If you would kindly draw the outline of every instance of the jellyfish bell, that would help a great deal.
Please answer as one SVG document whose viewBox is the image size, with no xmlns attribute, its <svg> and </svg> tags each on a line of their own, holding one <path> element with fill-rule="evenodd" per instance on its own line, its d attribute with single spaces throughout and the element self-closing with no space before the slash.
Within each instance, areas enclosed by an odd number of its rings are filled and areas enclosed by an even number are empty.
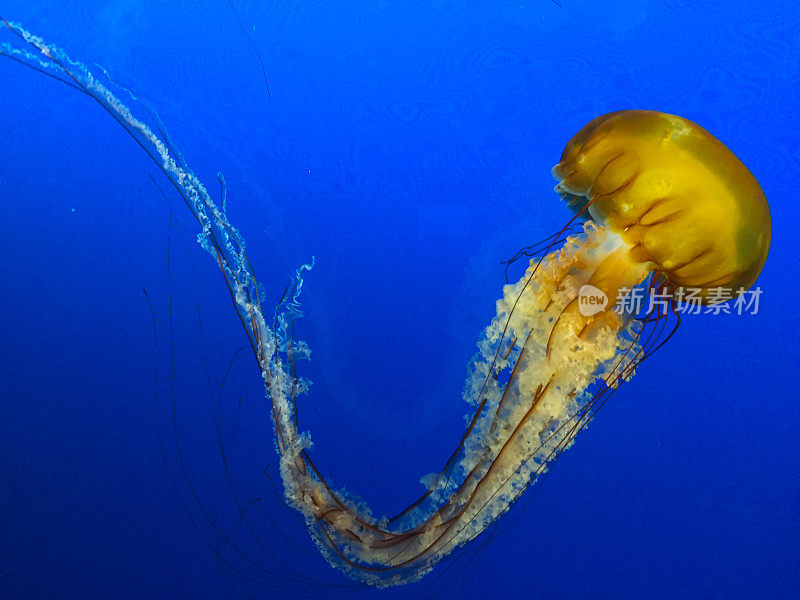
<svg viewBox="0 0 800 600">
<path fill-rule="evenodd" d="M 700 299 L 709 300 L 709 290 L 723 286 L 738 294 L 752 286 L 766 261 L 771 237 L 770 213 L 764 193 L 753 175 L 729 149 L 702 127 L 682 117 L 653 111 L 623 110 L 597 117 L 581 129 L 567 144 L 553 172 L 560 183 L 555 187 L 569 203 L 586 209 L 595 220 L 617 233 L 630 248 L 624 253 L 633 265 L 645 265 L 664 276 L 672 286 L 698 288 Z"/>
</svg>

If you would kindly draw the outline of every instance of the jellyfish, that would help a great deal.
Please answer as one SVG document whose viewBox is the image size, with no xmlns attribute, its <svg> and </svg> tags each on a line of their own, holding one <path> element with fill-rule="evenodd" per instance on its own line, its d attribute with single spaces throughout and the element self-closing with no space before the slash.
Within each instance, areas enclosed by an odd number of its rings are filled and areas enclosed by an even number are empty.
<svg viewBox="0 0 800 600">
<path fill-rule="evenodd" d="M 312 538 L 328 561 L 353 579 L 381 587 L 416 581 L 457 548 L 474 539 L 498 520 L 530 486 L 538 482 L 607 400 L 677 329 L 685 289 L 702 305 L 719 303 L 721 288 L 739 296 L 755 283 L 769 252 L 771 225 L 768 203 L 756 179 L 736 156 L 706 130 L 685 118 L 654 111 L 624 110 L 600 116 L 583 127 L 567 144 L 554 171 L 557 193 L 574 213 L 564 228 L 537 245 L 523 249 L 514 259 L 530 258 L 523 277 L 504 286 L 493 318 L 480 336 L 462 395 L 471 407 L 459 442 L 439 472 L 423 477 L 426 491 L 395 516 L 374 516 L 368 506 L 330 485 L 311 459 L 311 435 L 300 428 L 296 399 L 309 391 L 309 382 L 298 374 L 301 361 L 310 355 L 308 344 L 293 337 L 294 323 L 302 314 L 301 297 L 305 274 L 315 262 L 302 265 L 271 316 L 262 305 L 259 282 L 240 233 L 228 220 L 224 184 L 218 205 L 176 149 L 157 116 L 149 107 L 132 102 L 140 117 L 111 91 L 120 85 L 103 81 L 60 49 L 11 22 L 1 21 L 20 43 L 0 43 L 0 54 L 55 78 L 95 99 L 134 139 L 168 178 L 200 226 L 199 243 L 218 264 L 263 378 L 275 440 L 285 501 L 303 515 Z M 643 307 L 628 301 L 637 294 L 649 300 Z"/>
</svg>

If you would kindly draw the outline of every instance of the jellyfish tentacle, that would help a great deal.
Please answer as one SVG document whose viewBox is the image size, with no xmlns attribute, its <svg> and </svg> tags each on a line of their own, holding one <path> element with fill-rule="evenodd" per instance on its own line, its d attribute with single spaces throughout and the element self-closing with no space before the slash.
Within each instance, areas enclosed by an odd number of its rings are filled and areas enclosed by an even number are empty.
<svg viewBox="0 0 800 600">
<path fill-rule="evenodd" d="M 328 518 L 323 524 L 326 539 L 337 547 L 329 549 L 329 557 L 339 560 L 346 556 L 345 567 L 363 563 L 368 574 L 384 573 L 379 580 L 363 574 L 366 580 L 379 584 L 395 581 L 387 573 L 412 569 L 401 576 L 405 579 L 418 576 L 449 551 L 476 535 L 508 508 L 506 501 L 497 499 L 514 479 L 521 482 L 546 471 L 547 461 L 558 455 L 585 423 L 592 410 L 582 411 L 570 430 L 552 424 L 552 434 L 544 436 L 545 443 L 532 446 L 539 449 L 540 465 L 533 469 L 526 469 L 528 450 L 522 456 L 519 446 L 524 436 L 543 434 L 553 416 L 541 416 L 542 406 L 576 401 L 581 391 L 598 376 L 596 369 L 618 351 L 616 334 L 607 335 L 606 355 L 587 349 L 585 357 L 589 362 L 577 385 L 562 385 L 555 396 L 555 382 L 567 372 L 560 364 L 575 357 L 560 352 L 556 357 L 545 357 L 543 341 L 551 335 L 554 319 L 574 299 L 580 283 L 587 281 L 603 262 L 619 248 L 612 243 L 598 250 L 612 235 L 596 225 L 590 225 L 584 240 L 571 240 L 568 251 L 560 250 L 544 261 L 532 261 L 529 271 L 516 286 L 509 286 L 495 322 L 487 336 L 497 344 L 507 335 L 512 339 L 524 340 L 516 354 L 509 379 L 503 388 L 482 397 L 478 420 L 471 423 L 467 435 L 458 447 L 470 450 L 460 462 L 460 482 L 435 510 L 422 520 L 411 519 L 406 526 L 388 530 L 362 518 L 351 506 L 341 503 L 349 519 L 361 526 L 357 532 Z M 512 357 L 509 347 L 501 352 L 492 345 L 484 354 L 488 367 L 476 371 L 482 382 L 479 389 L 484 392 L 487 383 L 483 373 L 493 373 L 499 358 Z M 581 282 L 569 274 L 572 265 L 594 265 L 589 269 L 582 268 Z M 534 384 L 525 380 L 538 371 L 545 378 Z M 314 485 L 298 477 L 298 488 Z M 511 412 L 506 418 L 506 403 L 513 397 Z M 398 548 L 397 552 L 387 555 L 386 548 Z M 538 361 L 538 370 L 530 365 Z"/>
</svg>

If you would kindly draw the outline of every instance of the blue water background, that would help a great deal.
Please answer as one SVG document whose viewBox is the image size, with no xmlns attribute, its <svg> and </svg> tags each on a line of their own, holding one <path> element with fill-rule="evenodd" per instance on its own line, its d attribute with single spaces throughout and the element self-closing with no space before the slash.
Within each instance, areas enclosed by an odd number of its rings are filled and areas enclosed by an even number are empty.
<svg viewBox="0 0 800 600">
<path fill-rule="evenodd" d="M 270 421 L 259 372 L 246 343 L 218 269 L 195 242 L 197 227 L 165 178 L 117 124 L 91 99 L 8 60 L 0 60 L 0 378 L 0 597 L 5 598 L 614 598 L 796 598 L 800 596 L 800 407 L 797 183 L 800 178 L 800 13 L 794 2 L 701 2 L 690 0 L 619 2 L 262 2 L 231 0 L 247 36 L 228 2 L 3 1 L 0 16 L 19 22 L 88 65 L 100 64 L 156 108 L 192 168 L 216 195 L 218 169 L 228 178 L 230 220 L 240 227 L 270 306 L 276 303 L 296 266 L 317 257 L 302 294 L 306 314 L 295 333 L 310 343 L 314 358 L 300 368 L 315 384 L 299 405 L 301 428 L 312 432 L 314 461 L 332 482 L 366 499 L 378 514 L 396 512 L 423 491 L 418 478 L 439 469 L 460 437 L 467 408 L 460 396 L 469 359 L 505 282 L 501 260 L 558 229 L 570 215 L 552 191 L 551 168 L 569 137 L 594 116 L 626 107 L 677 113 L 701 124 L 729 146 L 755 174 L 769 199 L 773 220 L 773 248 L 758 284 L 763 290 L 758 315 L 687 317 L 676 335 L 619 390 L 541 484 L 527 493 L 493 533 L 472 543 L 417 584 L 384 592 L 353 586 L 319 556 L 301 522 L 275 498 L 264 469 L 279 488 Z M 245 531 L 226 485 L 214 427 L 220 400 L 230 468 L 261 546 Z M 239 539 L 241 556 L 220 544 L 208 520 Z M 271 98 L 253 47 L 263 60 Z"/>
</svg>

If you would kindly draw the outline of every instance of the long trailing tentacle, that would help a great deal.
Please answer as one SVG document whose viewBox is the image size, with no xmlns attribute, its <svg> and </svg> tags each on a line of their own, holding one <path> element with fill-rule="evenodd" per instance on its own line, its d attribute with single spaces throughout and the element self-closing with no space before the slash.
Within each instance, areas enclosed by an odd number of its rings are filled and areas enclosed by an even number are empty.
<svg viewBox="0 0 800 600">
<path fill-rule="evenodd" d="M 201 227 L 199 243 L 216 260 L 265 382 L 287 502 L 302 513 L 315 541 L 329 561 L 360 581 L 382 586 L 408 582 L 424 575 L 434 564 L 493 525 L 523 493 L 547 471 L 637 365 L 662 344 L 668 317 L 652 313 L 609 318 L 606 326 L 588 327 L 593 321 L 579 317 L 571 309 L 580 288 L 622 242 L 600 226 L 586 222 L 580 232 L 575 229 L 593 201 L 583 202 L 565 227 L 539 245 L 523 248 L 509 263 L 524 256 L 533 257 L 522 279 L 506 286 L 495 316 L 482 337 L 463 395 L 473 406 L 459 443 L 425 494 L 391 519 L 377 518 L 328 484 L 309 456 L 310 437 L 298 431 L 296 397 L 306 392 L 310 383 L 297 375 L 296 362 L 310 355 L 309 346 L 294 339 L 294 320 L 302 314 L 299 302 L 304 274 L 315 262 L 300 266 L 270 321 L 265 318 L 257 279 L 240 234 L 227 219 L 227 186 L 220 175 L 221 209 L 177 150 L 154 110 L 126 88 L 109 79 L 104 84 L 84 66 L 16 24 L 0 19 L 2 24 L 37 53 L 2 42 L 0 54 L 49 75 L 92 97 L 117 121 L 165 174 Z M 122 89 L 145 113 L 151 125 L 138 118 L 110 89 Z M 237 552 L 231 534 L 219 530 L 212 515 L 201 508 L 217 539 Z M 250 504 L 236 500 L 241 519 L 235 527 L 249 527 Z M 657 294 L 664 284 L 657 276 L 647 282 L 649 294 Z M 227 471 L 227 458 L 220 441 L 220 449 Z"/>
</svg>

